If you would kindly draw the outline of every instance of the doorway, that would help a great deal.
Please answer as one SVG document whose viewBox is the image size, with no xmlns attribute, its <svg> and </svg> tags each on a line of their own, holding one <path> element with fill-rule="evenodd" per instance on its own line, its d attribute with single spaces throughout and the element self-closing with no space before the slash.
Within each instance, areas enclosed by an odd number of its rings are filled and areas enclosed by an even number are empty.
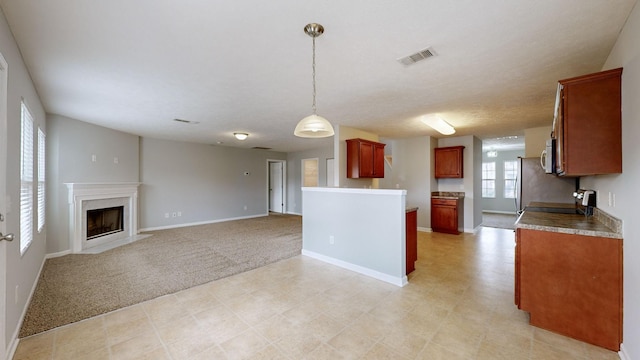
<svg viewBox="0 0 640 360">
<path fill-rule="evenodd" d="M 285 185 L 286 162 L 283 160 L 268 160 L 268 208 L 269 212 L 280 213 L 284 213 L 286 200 Z"/>
</svg>

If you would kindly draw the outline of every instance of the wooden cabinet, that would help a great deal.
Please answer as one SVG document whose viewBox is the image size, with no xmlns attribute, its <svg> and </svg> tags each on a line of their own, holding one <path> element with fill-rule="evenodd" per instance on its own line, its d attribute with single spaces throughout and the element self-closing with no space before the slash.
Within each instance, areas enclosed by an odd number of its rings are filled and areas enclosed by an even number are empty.
<svg viewBox="0 0 640 360">
<path fill-rule="evenodd" d="M 432 231 L 454 234 L 459 234 L 463 229 L 463 203 L 461 198 L 431 198 L 431 223 Z"/>
<path fill-rule="evenodd" d="M 406 231 L 406 274 L 412 273 L 415 269 L 415 261 L 417 261 L 417 209 L 406 211 L 406 225 L 405 223 Z"/>
<path fill-rule="evenodd" d="M 435 178 L 463 178 L 463 152 L 464 146 L 455 146 L 451 147 L 434 148 L 435 157 L 434 155 L 435 161 L 434 160 L 435 167 Z"/>
<path fill-rule="evenodd" d="M 347 178 L 384 178 L 384 150 L 385 144 L 363 139 L 356 138 L 346 140 L 347 146 Z"/>
<path fill-rule="evenodd" d="M 556 174 L 566 176 L 576 176 L 618 173 L 622 173 L 621 98 L 621 80 L 622 68 L 606 71 L 559 81 L 557 105 L 553 128 L 553 136 L 556 140 Z"/>
<path fill-rule="evenodd" d="M 622 339 L 622 239 L 579 235 L 517 228 L 516 233 L 515 287 L 515 301 L 519 308 L 530 313 L 530 322 L 533 325 L 618 352 Z"/>
</svg>

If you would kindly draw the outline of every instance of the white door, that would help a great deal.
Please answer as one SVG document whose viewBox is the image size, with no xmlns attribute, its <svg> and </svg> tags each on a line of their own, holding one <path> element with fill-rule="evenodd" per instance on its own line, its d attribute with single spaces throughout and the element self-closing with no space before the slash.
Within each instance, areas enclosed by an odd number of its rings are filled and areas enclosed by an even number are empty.
<svg viewBox="0 0 640 360">
<path fill-rule="evenodd" d="M 5 219 L 6 213 L 6 157 L 7 151 L 6 147 L 7 139 L 7 109 L 6 105 L 7 99 L 7 63 L 0 53 L 0 233 L 6 236 L 7 232 Z M 0 243 L 0 359 L 6 359 L 6 340 L 5 342 L 6 320 L 5 316 L 6 310 L 6 276 L 7 270 L 6 266 L 7 262 L 6 253 L 7 245 L 7 241 L 2 240 Z"/>
<path fill-rule="evenodd" d="M 282 162 L 269 162 L 269 211 L 281 213 L 283 212 L 284 199 L 283 198 L 284 191 L 283 190 L 283 166 Z"/>
</svg>

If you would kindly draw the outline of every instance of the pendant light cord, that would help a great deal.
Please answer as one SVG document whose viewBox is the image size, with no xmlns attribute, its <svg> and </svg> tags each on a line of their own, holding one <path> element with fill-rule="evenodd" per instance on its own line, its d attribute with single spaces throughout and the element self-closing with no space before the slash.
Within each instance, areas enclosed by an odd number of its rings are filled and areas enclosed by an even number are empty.
<svg viewBox="0 0 640 360">
<path fill-rule="evenodd" d="M 312 74 L 313 92 L 313 96 L 312 111 L 315 116 L 316 112 L 316 71 L 315 54 L 315 50 L 316 46 L 315 45 L 316 35 L 312 36 L 312 44 L 313 42 L 312 51 Z"/>
</svg>

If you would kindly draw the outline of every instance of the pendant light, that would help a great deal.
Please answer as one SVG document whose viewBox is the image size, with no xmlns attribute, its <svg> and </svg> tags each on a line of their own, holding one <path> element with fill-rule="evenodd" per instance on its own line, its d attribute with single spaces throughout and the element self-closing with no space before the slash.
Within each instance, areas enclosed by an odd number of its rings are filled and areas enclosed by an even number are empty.
<svg viewBox="0 0 640 360">
<path fill-rule="evenodd" d="M 303 118 L 297 125 L 294 131 L 295 136 L 307 138 L 320 138 L 332 136 L 334 135 L 334 130 L 330 122 L 326 119 L 316 114 L 316 104 L 315 55 L 315 38 L 323 34 L 324 30 L 322 25 L 315 23 L 305 25 L 304 32 L 313 39 L 313 53 L 312 68 L 313 92 L 312 115 Z"/>
</svg>

